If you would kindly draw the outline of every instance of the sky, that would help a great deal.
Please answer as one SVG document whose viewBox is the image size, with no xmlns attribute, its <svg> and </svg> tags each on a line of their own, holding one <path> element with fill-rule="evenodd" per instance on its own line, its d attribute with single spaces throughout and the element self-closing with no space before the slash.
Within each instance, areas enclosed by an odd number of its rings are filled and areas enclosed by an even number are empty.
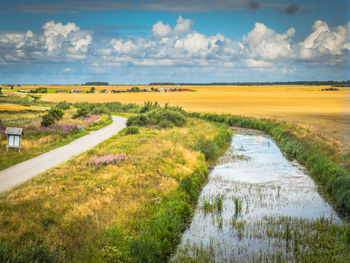
<svg viewBox="0 0 350 263">
<path fill-rule="evenodd" d="M 117 84 L 139 84 L 153 82 L 177 82 L 182 83 L 275 81 L 327 80 L 350 80 L 349 60 L 350 48 L 350 5 L 347 0 L 205 0 L 172 0 L 120 1 L 64 0 L 60 1 L 36 0 L 0 0 L 0 83 L 17 84 L 77 84 L 93 81 L 104 81 Z"/>
</svg>

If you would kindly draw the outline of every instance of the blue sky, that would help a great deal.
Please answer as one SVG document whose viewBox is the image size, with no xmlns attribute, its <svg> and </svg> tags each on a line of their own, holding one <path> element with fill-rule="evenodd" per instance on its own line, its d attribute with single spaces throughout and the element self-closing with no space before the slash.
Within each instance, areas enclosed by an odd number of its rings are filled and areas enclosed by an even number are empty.
<svg viewBox="0 0 350 263">
<path fill-rule="evenodd" d="M 347 60 L 350 51 L 349 34 L 350 25 L 348 0 L 338 0 L 334 3 L 324 0 L 297 1 L 255 0 L 192 0 L 104 1 L 89 1 L 85 0 L 63 1 L 31 0 L 23 1 L 0 1 L 0 83 L 81 83 L 89 81 L 107 81 L 111 83 L 145 83 L 157 81 L 186 82 L 282 81 L 307 80 L 340 80 L 349 79 Z"/>
</svg>

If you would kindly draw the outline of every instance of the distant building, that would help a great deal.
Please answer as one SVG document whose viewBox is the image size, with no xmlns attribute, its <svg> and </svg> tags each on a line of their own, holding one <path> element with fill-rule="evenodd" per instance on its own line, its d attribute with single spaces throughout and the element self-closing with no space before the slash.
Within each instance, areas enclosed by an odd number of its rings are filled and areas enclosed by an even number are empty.
<svg viewBox="0 0 350 263">
<path fill-rule="evenodd" d="M 100 92 L 103 93 L 109 94 L 112 92 L 108 89 L 105 89 Z"/>
<path fill-rule="evenodd" d="M 320 90 L 322 91 L 339 91 L 339 89 L 338 88 L 330 87 L 332 88 L 326 88 Z"/>
<path fill-rule="evenodd" d="M 82 93 L 82 90 L 71 90 L 70 93 Z"/>
</svg>

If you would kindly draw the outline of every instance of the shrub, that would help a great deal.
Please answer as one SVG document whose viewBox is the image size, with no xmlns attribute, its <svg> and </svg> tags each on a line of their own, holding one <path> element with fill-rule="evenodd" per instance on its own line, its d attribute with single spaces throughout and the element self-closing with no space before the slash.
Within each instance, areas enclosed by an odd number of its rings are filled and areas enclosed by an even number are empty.
<svg viewBox="0 0 350 263">
<path fill-rule="evenodd" d="M 149 121 L 146 115 L 144 114 L 138 114 L 140 115 L 133 116 L 129 118 L 128 119 L 126 125 L 129 126 L 133 125 L 140 126 L 144 126 L 150 123 L 149 122 Z"/>
<path fill-rule="evenodd" d="M 48 114 L 43 115 L 42 117 L 41 126 L 46 127 L 50 126 L 50 125 L 54 124 L 55 120 L 53 116 L 52 115 L 47 113 Z"/>
<path fill-rule="evenodd" d="M 203 139 L 200 139 L 195 146 L 195 150 L 197 150 L 204 154 L 205 160 L 209 160 L 214 158 L 216 156 L 217 150 L 218 150 L 216 144 L 211 141 Z"/>
<path fill-rule="evenodd" d="M 132 87 L 131 90 L 131 92 L 140 92 L 140 88 L 138 87 Z"/>
<path fill-rule="evenodd" d="M 125 129 L 125 133 L 123 134 L 127 135 L 138 134 L 139 132 L 139 128 L 135 126 L 130 126 Z"/>
<path fill-rule="evenodd" d="M 345 232 L 345 238 L 348 245 L 350 245 L 350 226 L 348 226 Z"/>
<path fill-rule="evenodd" d="M 47 93 L 47 88 L 45 87 L 40 87 L 36 89 L 36 93 Z"/>
<path fill-rule="evenodd" d="M 110 114 L 110 110 L 104 105 L 100 105 L 100 106 L 94 108 L 91 112 L 91 113 L 96 115 L 107 114 L 107 115 Z"/>
<path fill-rule="evenodd" d="M 153 125 L 157 125 L 162 128 L 170 128 L 174 126 L 179 127 L 183 127 L 186 123 L 186 116 L 179 111 L 168 108 L 158 108 L 149 111 L 129 118 L 127 122 L 127 126 L 135 125 L 138 126 Z"/>
<path fill-rule="evenodd" d="M 201 187 L 207 179 L 208 173 L 205 164 L 199 167 L 191 174 L 183 178 L 177 190 L 172 197 L 161 206 L 149 224 L 141 226 L 141 235 L 130 241 L 129 246 L 129 253 L 132 258 L 132 262 L 150 262 L 154 263 L 167 262 L 174 251 L 181 238 L 181 234 L 189 224 L 192 215 L 191 204 L 193 209 L 201 190 Z"/>
<path fill-rule="evenodd" d="M 80 107 L 80 109 L 79 107 L 77 111 L 73 116 L 73 118 L 86 117 L 88 116 L 89 112 L 87 107 Z"/>
<path fill-rule="evenodd" d="M 53 263 L 57 263 L 64 262 L 64 252 L 59 247 L 53 248 L 55 249 L 50 248 L 49 244 L 46 244 L 39 240 L 28 245 L 21 249 L 15 247 L 12 242 L 8 241 L 0 241 L 0 262 L 13 263 L 29 262 L 42 263 L 46 263 L 48 262 Z"/>
<path fill-rule="evenodd" d="M 59 102 L 56 106 L 58 108 L 63 110 L 67 110 L 70 109 L 70 103 L 69 103 L 65 101 L 61 101 L 63 102 Z"/>
<path fill-rule="evenodd" d="M 153 103 L 149 101 L 147 103 L 146 101 L 142 107 L 141 106 L 140 113 L 145 113 L 150 111 L 151 110 L 158 108 L 160 108 L 160 104 L 159 106 L 158 102 L 155 102 Z"/>
<path fill-rule="evenodd" d="M 55 121 L 56 120 L 61 120 L 63 118 L 64 112 L 64 111 L 58 108 L 54 107 L 50 109 L 48 113 L 50 116 L 51 114 Z"/>
</svg>

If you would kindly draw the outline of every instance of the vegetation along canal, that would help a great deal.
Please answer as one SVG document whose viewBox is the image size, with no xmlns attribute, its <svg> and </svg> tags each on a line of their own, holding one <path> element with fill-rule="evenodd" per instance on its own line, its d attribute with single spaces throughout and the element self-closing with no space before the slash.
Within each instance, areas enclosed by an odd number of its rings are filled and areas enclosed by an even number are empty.
<svg viewBox="0 0 350 263">
<path fill-rule="evenodd" d="M 210 175 L 208 184 L 203 188 L 191 225 L 184 233 L 180 244 L 171 261 L 178 262 L 245 262 L 298 261 L 311 260 L 319 257 L 322 253 L 315 255 L 311 252 L 314 240 L 319 243 L 323 235 L 317 234 L 319 229 L 324 227 L 339 226 L 342 222 L 330 205 L 326 203 L 317 191 L 317 187 L 313 181 L 306 173 L 305 168 L 293 161 L 289 161 L 285 158 L 276 144 L 270 137 L 262 132 L 248 129 L 236 129 L 229 149 L 220 159 Z"/>
</svg>

